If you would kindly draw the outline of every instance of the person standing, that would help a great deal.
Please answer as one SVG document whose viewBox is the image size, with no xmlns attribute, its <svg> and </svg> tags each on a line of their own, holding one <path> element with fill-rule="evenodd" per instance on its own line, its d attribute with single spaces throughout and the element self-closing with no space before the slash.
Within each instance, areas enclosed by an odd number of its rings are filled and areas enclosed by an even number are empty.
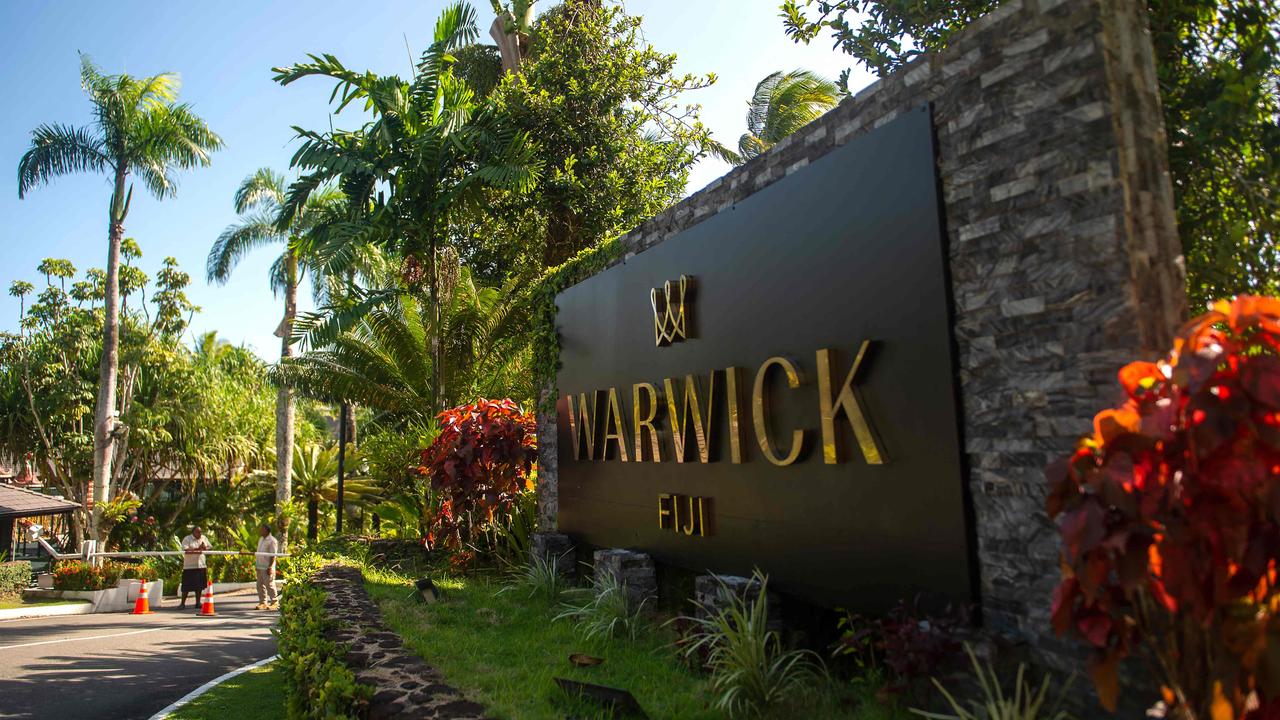
<svg viewBox="0 0 1280 720">
<path fill-rule="evenodd" d="M 264 522 L 259 529 L 260 536 L 255 554 L 255 563 L 256 585 L 259 601 L 256 609 L 274 609 L 277 604 L 277 592 L 274 584 L 276 557 L 279 551 L 278 541 L 272 536 L 270 526 Z"/>
<path fill-rule="evenodd" d="M 180 542 L 183 553 L 183 571 L 181 583 L 181 601 L 178 609 L 185 609 L 188 594 L 192 592 L 196 593 L 196 605 L 200 603 L 200 593 L 208 586 L 207 562 L 205 552 L 212 549 L 210 541 L 202 534 L 202 530 L 199 526 L 195 526 L 189 535 Z"/>
</svg>

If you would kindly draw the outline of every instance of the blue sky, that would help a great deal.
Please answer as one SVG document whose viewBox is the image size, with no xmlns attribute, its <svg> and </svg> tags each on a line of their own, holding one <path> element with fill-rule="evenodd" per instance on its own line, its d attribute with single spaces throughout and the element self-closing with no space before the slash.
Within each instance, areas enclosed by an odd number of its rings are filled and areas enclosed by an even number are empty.
<svg viewBox="0 0 1280 720">
<path fill-rule="evenodd" d="M 266 359 L 278 357 L 279 343 L 272 335 L 281 315 L 281 304 L 268 289 L 267 271 L 277 252 L 264 248 L 243 260 L 226 286 L 210 286 L 204 279 L 205 258 L 214 239 L 235 218 L 230 201 L 238 182 L 260 166 L 286 170 L 294 147 L 291 124 L 321 130 L 330 124 L 327 81 L 301 82 L 284 89 L 271 82 L 271 67 L 304 60 L 306 53 L 330 52 L 352 68 L 409 75 L 406 41 L 415 54 L 425 47 L 443 0 L 342 3 L 319 0 L 300 2 L 163 3 L 119 0 L 112 2 L 12 2 L 0 4 L 0 74 L 10 99 L 0 121 L 0 290 L 17 278 L 38 282 L 35 267 L 44 257 L 67 257 L 80 269 L 105 264 L 108 182 L 100 176 L 62 177 L 18 200 L 15 171 L 34 127 L 45 122 L 85 124 L 90 108 L 79 87 L 77 50 L 87 53 L 106 71 L 146 75 L 172 70 L 182 74 L 182 95 L 226 142 L 210 167 L 183 174 L 176 198 L 160 202 L 137 191 L 126 226 L 126 235 L 137 239 L 143 250 L 142 268 L 151 274 L 171 254 L 193 278 L 188 296 L 203 309 L 193 322 L 192 334 L 214 329 L 231 342 L 247 344 Z M 834 77 L 851 63 L 822 40 L 807 48 L 786 39 L 777 11 L 779 0 L 626 0 L 627 12 L 644 16 L 644 35 L 659 50 L 678 53 L 680 71 L 718 74 L 718 84 L 688 99 L 703 104 L 702 118 L 718 139 L 732 146 L 744 129 L 745 104 L 758 80 L 774 70 L 802 67 Z M 728 170 L 724 164 L 708 158 L 695 168 L 689 190 L 696 190 Z M 17 301 L 0 295 L 0 329 L 13 329 L 18 315 Z M 486 32 L 491 12 L 487 0 L 473 0 Z M 870 77 L 855 70 L 853 87 L 864 85 Z M 357 119 L 339 116 L 337 126 L 352 127 Z"/>
</svg>

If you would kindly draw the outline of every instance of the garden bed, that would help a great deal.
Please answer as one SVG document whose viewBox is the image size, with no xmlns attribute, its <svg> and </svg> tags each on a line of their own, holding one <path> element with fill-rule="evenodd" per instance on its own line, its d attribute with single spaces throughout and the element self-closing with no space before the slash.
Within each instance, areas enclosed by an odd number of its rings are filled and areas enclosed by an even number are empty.
<svg viewBox="0 0 1280 720">
<path fill-rule="evenodd" d="M 555 683 L 555 677 L 627 689 L 650 718 L 725 718 L 716 708 L 705 676 L 682 663 L 674 646 L 676 634 L 657 617 L 649 618 L 634 638 L 585 640 L 570 621 L 552 622 L 556 606 L 517 590 L 504 591 L 501 578 L 483 575 L 437 581 L 444 593 L 441 602 L 424 605 L 411 598 L 412 585 L 393 576 L 370 574 L 365 580 L 369 592 L 381 608 L 386 624 L 401 636 L 406 647 L 438 668 L 446 680 L 483 705 L 496 717 L 534 720 L 600 716 L 601 707 L 567 697 Z M 811 717 L 889 720 L 906 716 L 837 681 L 838 685 L 803 708 L 778 708 L 777 717 Z M 568 657 L 578 652 L 604 659 L 603 664 L 587 667 L 573 666 Z"/>
</svg>

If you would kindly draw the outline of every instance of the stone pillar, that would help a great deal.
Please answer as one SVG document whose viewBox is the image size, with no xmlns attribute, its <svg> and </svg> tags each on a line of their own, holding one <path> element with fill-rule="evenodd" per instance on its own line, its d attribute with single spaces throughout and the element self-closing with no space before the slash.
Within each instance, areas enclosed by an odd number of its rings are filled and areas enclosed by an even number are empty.
<svg viewBox="0 0 1280 720">
<path fill-rule="evenodd" d="M 695 577 L 695 602 L 697 606 L 696 614 L 700 618 L 711 617 L 729 607 L 733 598 L 742 598 L 748 604 L 756 601 L 760 596 L 762 584 L 758 579 L 738 576 L 707 574 Z M 768 604 L 767 613 L 767 629 L 782 633 L 784 628 L 781 610 L 781 599 L 773 591 L 768 591 L 765 596 Z"/>
<path fill-rule="evenodd" d="M 568 536 L 561 533 L 539 532 L 531 535 L 530 550 L 530 559 L 541 558 L 549 560 L 555 563 L 558 572 L 562 577 L 569 578 L 574 577 L 576 570 L 576 554 L 574 545 Z"/>
<path fill-rule="evenodd" d="M 538 471 L 536 481 L 537 503 L 537 529 L 543 532 L 554 532 L 558 527 L 558 464 L 557 413 L 554 407 L 554 381 L 550 387 L 544 388 L 539 394 L 539 407 L 536 412 L 538 456 Z M 548 405 L 551 410 L 544 410 Z"/>
<path fill-rule="evenodd" d="M 594 573 L 597 583 L 607 574 L 612 574 L 623 586 L 627 591 L 629 604 L 633 609 L 639 607 L 641 603 L 654 600 L 657 596 L 657 587 L 655 565 L 648 554 L 622 549 L 597 550 L 594 554 Z"/>
</svg>

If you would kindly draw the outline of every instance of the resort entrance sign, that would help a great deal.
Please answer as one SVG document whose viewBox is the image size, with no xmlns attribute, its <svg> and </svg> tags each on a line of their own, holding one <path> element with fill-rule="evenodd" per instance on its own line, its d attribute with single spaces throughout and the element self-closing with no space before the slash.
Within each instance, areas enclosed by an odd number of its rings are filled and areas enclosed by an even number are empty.
<svg viewBox="0 0 1280 720">
<path fill-rule="evenodd" d="M 973 590 L 969 514 L 963 485 L 948 288 L 929 110 L 921 107 L 888 123 L 660 244 L 567 290 L 557 298 L 562 365 L 558 375 L 559 529 L 590 545 L 636 549 L 692 570 L 744 574 L 759 566 L 780 589 L 850 608 L 880 608 L 920 590 L 969 601 Z"/>
</svg>

